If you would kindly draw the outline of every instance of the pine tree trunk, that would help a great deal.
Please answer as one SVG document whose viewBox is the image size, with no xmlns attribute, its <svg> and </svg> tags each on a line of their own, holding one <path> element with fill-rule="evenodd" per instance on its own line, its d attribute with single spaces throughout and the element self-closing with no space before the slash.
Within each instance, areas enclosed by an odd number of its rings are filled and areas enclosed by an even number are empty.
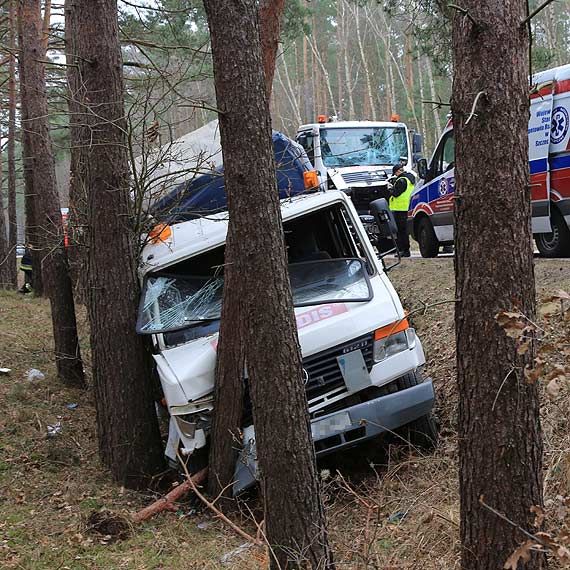
<svg viewBox="0 0 570 570">
<path fill-rule="evenodd" d="M 301 375 L 300 352 L 289 283 L 272 145 L 269 112 L 263 79 L 256 4 L 256 0 L 246 0 L 237 4 L 230 0 L 205 0 L 205 5 L 210 29 L 217 103 L 222 112 L 219 120 L 229 212 L 228 240 L 226 246 L 225 284 L 222 323 L 228 311 L 238 311 L 243 325 L 237 332 L 222 328 L 218 353 L 218 375 L 228 365 L 240 379 L 243 372 L 242 364 L 246 362 L 252 399 L 258 461 L 265 504 L 266 535 L 275 555 L 270 560 L 270 568 L 296 568 L 295 556 L 302 552 L 311 568 L 332 569 L 332 557 L 328 546 L 305 395 Z"/>
<path fill-rule="evenodd" d="M 23 52 L 23 25 L 21 11 L 21 0 L 13 0 L 18 2 L 17 9 L 18 47 L 18 72 L 20 83 L 21 145 L 24 185 L 25 215 L 25 233 L 26 243 L 30 249 L 33 271 L 33 289 L 36 296 L 44 296 L 44 283 L 40 234 L 38 223 L 41 213 L 39 202 L 39 197 L 34 188 L 31 140 L 30 131 L 28 127 L 28 115 L 26 63 Z"/>
<path fill-rule="evenodd" d="M 73 0 L 66 8 L 75 11 L 77 63 L 85 91 L 85 106 L 81 115 L 83 126 L 91 131 L 90 145 L 84 149 L 83 181 L 88 197 L 89 247 L 89 284 L 87 302 L 91 328 L 91 344 L 93 364 L 93 378 L 100 454 L 103 464 L 110 468 L 117 481 L 129 487 L 139 487 L 163 467 L 162 448 L 151 388 L 150 357 L 142 337 L 135 333 L 139 288 L 135 272 L 129 192 L 129 167 L 127 157 L 127 137 L 123 98 L 122 56 L 119 43 L 116 0 Z"/>
<path fill-rule="evenodd" d="M 542 504 L 542 452 L 537 385 L 525 383 L 524 368 L 532 364 L 532 350 L 522 356 L 517 353 L 516 345 L 497 324 L 495 317 L 499 311 L 520 311 L 532 321 L 535 313 L 535 291 L 532 247 L 527 128 L 529 115 L 528 74 L 528 28 L 520 25 L 526 15 L 526 2 L 522 0 L 464 0 L 460 7 L 468 11 L 469 17 L 458 12 L 454 17 L 453 30 L 454 81 L 452 103 L 456 151 L 456 195 L 456 295 L 460 300 L 456 307 L 457 373 L 460 399 L 459 412 L 459 435 L 462 568 L 466 570 L 500 569 L 525 536 L 482 505 L 481 500 L 524 529 L 533 532 L 534 515 L 530 511 L 531 506 Z M 546 567 L 545 556 L 534 553 L 524 569 L 534 570 Z M 475 116 L 471 112 L 476 99 Z"/>
<path fill-rule="evenodd" d="M 84 175 L 82 168 L 86 163 L 85 150 L 89 143 L 90 133 L 82 124 L 81 114 L 84 106 L 84 86 L 80 79 L 77 64 L 75 38 L 77 37 L 75 16 L 77 11 L 73 9 L 72 0 L 65 0 L 64 8 L 65 20 L 65 49 L 67 66 L 66 73 L 68 92 L 68 107 L 70 140 L 74 142 L 70 146 L 69 214 L 67 222 L 68 226 L 68 232 L 70 269 L 72 280 L 75 286 L 75 293 L 80 302 L 84 302 L 87 294 L 87 245 L 89 240 L 87 218 L 87 196 L 83 185 Z"/>
<path fill-rule="evenodd" d="M 50 300 L 57 371 L 60 379 L 67 384 L 80 387 L 85 385 L 79 345 L 72 288 L 68 270 L 67 257 L 63 241 L 63 229 L 49 129 L 48 108 L 44 65 L 41 61 L 44 57 L 41 32 L 40 0 L 21 0 L 22 42 L 21 51 L 24 62 L 26 83 L 25 91 L 27 115 L 23 128 L 29 132 L 29 148 L 31 153 L 33 184 L 34 189 L 38 192 L 37 201 L 41 208 L 41 217 L 37 217 L 35 221 L 41 230 L 42 264 L 45 277 L 45 286 Z"/>
<path fill-rule="evenodd" d="M 9 56 L 8 99 L 8 134 L 7 151 L 8 185 L 8 260 L 9 274 L 8 278 L 12 288 L 17 288 L 16 248 L 18 239 L 17 229 L 16 195 L 16 161 L 15 150 L 16 128 L 16 80 L 15 76 L 16 32 L 15 0 L 10 0 L 9 13 L 9 43 L 10 51 Z"/>
<path fill-rule="evenodd" d="M 434 101 L 438 100 L 435 85 L 433 74 L 431 61 L 430 61 L 429 57 L 425 59 L 426 64 L 431 96 L 431 100 Z M 434 121 L 434 140 L 438 141 L 442 128 L 439 112 L 436 106 L 434 105 L 432 110 Z"/>
<path fill-rule="evenodd" d="M 3 181 L 3 157 L 0 151 L 0 289 L 6 289 L 10 288 L 9 277 L 8 254 L 8 237 L 5 210 L 4 206 Z M 2 111 L 1 98 L 0 100 L 0 115 Z"/>
<path fill-rule="evenodd" d="M 271 95 L 276 62 L 276 58 L 280 35 L 285 0 L 261 0 L 259 8 L 260 15 L 261 43 L 263 58 L 263 63 L 266 86 L 269 100 Z"/>
</svg>

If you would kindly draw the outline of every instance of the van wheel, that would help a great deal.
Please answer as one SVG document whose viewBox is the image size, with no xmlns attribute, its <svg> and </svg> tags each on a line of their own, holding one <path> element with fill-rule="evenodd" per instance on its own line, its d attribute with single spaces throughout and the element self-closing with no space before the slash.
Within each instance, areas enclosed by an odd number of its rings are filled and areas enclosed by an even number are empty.
<svg viewBox="0 0 570 570">
<path fill-rule="evenodd" d="M 398 430 L 399 434 L 414 447 L 425 450 L 430 450 L 436 447 L 438 439 L 438 431 L 433 412 L 431 412 L 406 425 Z M 420 371 L 416 370 L 401 377 L 396 381 L 399 390 L 403 390 L 417 385 L 422 382 L 422 376 Z"/>
<path fill-rule="evenodd" d="M 551 212 L 551 222 L 552 232 L 544 234 L 538 234 L 535 239 L 539 251 L 543 257 L 549 258 L 570 257 L 570 231 L 563 216 L 557 209 L 553 208 Z"/>
<path fill-rule="evenodd" d="M 417 240 L 419 244 L 420 252 L 423 258 L 434 258 L 438 256 L 439 248 L 439 244 L 431 223 L 429 219 L 424 216 L 419 222 L 417 234 Z"/>
</svg>

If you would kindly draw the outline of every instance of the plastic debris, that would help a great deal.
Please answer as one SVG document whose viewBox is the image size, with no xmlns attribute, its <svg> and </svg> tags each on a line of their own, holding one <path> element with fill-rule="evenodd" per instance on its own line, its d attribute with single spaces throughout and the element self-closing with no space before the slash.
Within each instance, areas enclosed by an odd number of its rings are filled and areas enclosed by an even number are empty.
<svg viewBox="0 0 570 570">
<path fill-rule="evenodd" d="M 63 422 L 59 421 L 54 424 L 50 425 L 47 426 L 47 437 L 50 438 L 56 437 L 58 435 L 62 432 L 62 423 Z"/>
<path fill-rule="evenodd" d="M 231 551 L 223 555 L 219 560 L 224 564 L 231 564 L 235 559 L 248 550 L 255 546 L 253 543 L 249 542 L 243 544 Z"/>
<path fill-rule="evenodd" d="M 398 523 L 406 517 L 407 513 L 403 511 L 399 511 L 395 513 L 386 518 L 389 523 Z"/>
<path fill-rule="evenodd" d="M 7 368 L 0 368 L 0 375 L 9 375 L 11 371 L 11 369 Z"/>
<path fill-rule="evenodd" d="M 201 530 L 206 530 L 209 528 L 210 524 L 206 522 L 201 522 L 196 524 L 197 528 Z"/>
<path fill-rule="evenodd" d="M 33 369 L 29 369 L 26 373 L 27 380 L 31 382 L 34 381 L 40 381 L 45 379 L 45 376 L 40 370 L 31 368 Z"/>
<path fill-rule="evenodd" d="M 75 409 L 79 406 L 78 405 L 77 403 L 70 403 L 66 405 L 66 408 L 71 409 Z"/>
</svg>

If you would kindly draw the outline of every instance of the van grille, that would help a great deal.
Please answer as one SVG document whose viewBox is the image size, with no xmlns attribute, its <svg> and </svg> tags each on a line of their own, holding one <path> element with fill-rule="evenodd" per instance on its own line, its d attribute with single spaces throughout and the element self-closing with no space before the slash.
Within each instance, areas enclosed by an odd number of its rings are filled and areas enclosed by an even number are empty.
<svg viewBox="0 0 570 570">
<path fill-rule="evenodd" d="M 303 359 L 302 366 L 307 371 L 308 377 L 305 387 L 308 402 L 345 385 L 337 360 L 337 357 L 352 351 L 361 349 L 368 371 L 372 370 L 373 362 L 373 347 L 374 337 L 373 332 Z M 242 428 L 253 424 L 249 386 L 246 380 L 242 421 Z"/>
<path fill-rule="evenodd" d="M 383 171 L 376 171 L 372 172 L 351 172 L 342 174 L 343 181 L 348 184 L 362 183 L 369 184 L 377 183 L 383 181 L 387 179 L 387 174 Z"/>
<path fill-rule="evenodd" d="M 337 361 L 337 357 L 357 349 L 361 350 L 369 372 L 372 368 L 373 362 L 373 334 L 368 334 L 345 343 L 310 356 L 303 359 L 303 368 L 307 371 L 309 378 L 306 384 L 306 391 L 308 402 L 318 397 L 344 385 L 344 381 Z"/>
</svg>

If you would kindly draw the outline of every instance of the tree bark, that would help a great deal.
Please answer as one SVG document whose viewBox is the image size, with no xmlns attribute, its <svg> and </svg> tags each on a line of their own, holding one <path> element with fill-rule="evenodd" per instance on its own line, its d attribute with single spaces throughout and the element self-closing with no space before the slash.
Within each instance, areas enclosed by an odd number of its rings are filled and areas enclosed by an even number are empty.
<svg viewBox="0 0 570 570">
<path fill-rule="evenodd" d="M 10 0 L 9 11 L 9 43 L 10 51 L 9 55 L 8 102 L 8 141 L 7 145 L 8 187 L 8 250 L 9 281 L 14 290 L 17 286 L 16 247 L 18 238 L 17 231 L 16 190 L 16 160 L 15 151 L 16 129 L 16 107 L 17 103 L 16 92 L 15 54 L 16 50 L 16 18 L 15 11 L 16 7 L 15 0 Z"/>
<path fill-rule="evenodd" d="M 455 71 L 452 102 L 456 148 L 456 259 L 456 295 L 460 300 L 456 306 L 457 373 L 460 399 L 459 410 L 459 439 L 462 566 L 463 570 L 487 570 L 501 567 L 525 536 L 481 505 L 481 500 L 524 529 L 531 531 L 534 518 L 529 507 L 542 504 L 542 452 L 537 385 L 525 383 L 524 368 L 532 365 L 532 350 L 521 357 L 513 340 L 499 327 L 495 318 L 499 311 L 520 311 L 533 321 L 535 310 L 534 270 L 531 243 L 531 220 L 527 131 L 529 111 L 528 80 L 528 31 L 521 23 L 526 16 L 526 3 L 522 0 L 464 0 L 461 6 L 469 14 L 456 13 L 453 24 L 453 55 Z M 533 570 L 547 567 L 544 555 L 534 554 L 524 568 Z"/>
<path fill-rule="evenodd" d="M 118 35 L 117 0 L 71 0 L 66 8 L 74 11 L 78 71 L 85 88 L 85 104 L 81 116 L 82 126 L 90 130 L 90 146 L 84 149 L 84 163 L 81 171 L 88 198 L 89 244 L 89 286 L 87 300 L 91 329 L 91 344 L 93 364 L 93 378 L 100 454 L 103 464 L 109 468 L 117 481 L 129 487 L 140 487 L 163 467 L 162 448 L 151 388 L 150 357 L 142 337 L 135 333 L 139 288 L 136 276 L 130 210 L 126 123 L 124 114 L 122 60 Z M 83 145 L 84 141 L 72 141 L 72 146 Z"/>
<path fill-rule="evenodd" d="M 332 557 L 327 540 L 324 511 L 321 499 L 301 370 L 300 352 L 290 290 L 271 136 L 269 112 L 263 77 L 256 1 L 205 0 L 205 6 L 210 28 L 217 102 L 220 109 L 220 129 L 229 212 L 228 240 L 226 246 L 224 301 L 217 366 L 231 366 L 239 379 L 243 371 L 241 358 L 246 362 L 252 399 L 258 461 L 265 504 L 266 535 L 273 550 L 271 568 L 332 568 Z M 224 316 L 231 310 L 238 310 L 243 324 L 240 331 L 228 331 L 223 324 Z M 295 556 L 302 556 L 306 562 L 299 563 Z M 228 360 L 237 354 L 239 362 Z"/>
<path fill-rule="evenodd" d="M 3 183 L 3 157 L 0 151 L 0 289 L 5 289 L 9 288 L 8 248 L 8 239 L 6 219 L 4 204 Z M 2 111 L 2 103 L 0 98 L 0 115 Z"/>
<path fill-rule="evenodd" d="M 259 8 L 260 17 L 261 43 L 263 58 L 263 65 L 265 77 L 266 91 L 270 101 L 271 95 L 278 47 L 281 29 L 285 0 L 261 0 Z"/>
<path fill-rule="evenodd" d="M 40 242 L 38 222 L 41 212 L 39 204 L 39 198 L 34 188 L 31 140 L 28 122 L 27 84 L 26 63 L 23 52 L 23 25 L 21 11 L 21 6 L 19 2 L 17 11 L 18 45 L 19 54 L 18 61 L 18 68 L 20 84 L 21 138 L 21 144 L 24 184 L 25 216 L 25 229 L 26 243 L 31 252 L 33 272 L 33 289 L 36 296 L 44 296 L 44 282 L 43 269 L 41 261 L 42 257 Z"/>
<path fill-rule="evenodd" d="M 69 130 L 71 143 L 70 148 L 69 211 L 67 226 L 68 230 L 68 251 L 70 263 L 71 276 L 75 287 L 75 293 L 80 302 L 84 302 L 87 294 L 87 254 L 88 248 L 87 197 L 84 185 L 85 176 L 82 170 L 87 163 L 85 150 L 89 144 L 90 134 L 82 117 L 85 101 L 85 89 L 79 75 L 76 40 L 77 35 L 77 11 L 73 9 L 71 0 L 65 0 L 64 8 L 65 20 L 65 50 L 67 66 L 66 71 L 68 94 Z"/>
<path fill-rule="evenodd" d="M 27 116 L 24 128 L 29 132 L 29 149 L 31 154 L 33 186 L 38 193 L 37 199 L 41 209 L 41 217 L 36 217 L 36 223 L 41 227 L 42 264 L 46 282 L 46 289 L 50 300 L 57 371 L 60 380 L 69 385 L 80 387 L 85 386 L 83 368 L 80 353 L 71 281 L 69 277 L 66 251 L 63 242 L 63 229 L 48 120 L 49 115 L 43 59 L 40 0 L 21 0 L 22 43 L 21 51 L 24 62 L 26 85 L 25 91 Z"/>
</svg>

